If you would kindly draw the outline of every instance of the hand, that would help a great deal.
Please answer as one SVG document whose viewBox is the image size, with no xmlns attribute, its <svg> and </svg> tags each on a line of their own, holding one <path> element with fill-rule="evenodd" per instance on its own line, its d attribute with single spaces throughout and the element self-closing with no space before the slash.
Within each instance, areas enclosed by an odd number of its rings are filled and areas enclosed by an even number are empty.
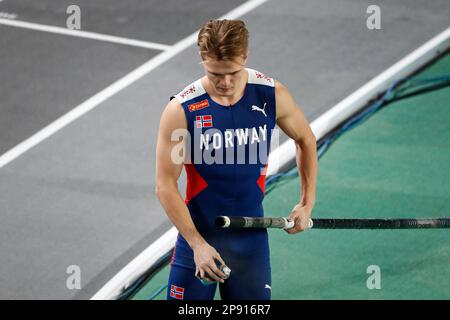
<svg viewBox="0 0 450 320">
<path fill-rule="evenodd" d="M 211 246 L 205 242 L 193 248 L 194 254 L 194 259 L 196 266 L 195 276 L 201 279 L 205 278 L 209 281 L 215 281 L 223 283 L 225 278 L 227 277 L 218 267 L 216 260 L 220 266 L 225 264 L 218 252 Z"/>
<path fill-rule="evenodd" d="M 286 232 L 290 234 L 295 234 L 303 231 L 309 228 L 309 223 L 311 216 L 312 208 L 310 207 L 300 205 L 302 204 L 297 204 L 292 210 L 289 216 L 289 217 L 293 222 L 294 220 L 294 227 L 287 229 L 285 229 Z"/>
</svg>

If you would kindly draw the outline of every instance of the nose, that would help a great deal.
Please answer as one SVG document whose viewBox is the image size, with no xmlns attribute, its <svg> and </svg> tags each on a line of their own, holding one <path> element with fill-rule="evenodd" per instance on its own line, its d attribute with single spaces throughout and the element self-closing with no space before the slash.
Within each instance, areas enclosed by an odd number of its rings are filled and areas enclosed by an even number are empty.
<svg viewBox="0 0 450 320">
<path fill-rule="evenodd" d="M 231 87 L 232 80 L 231 75 L 224 75 L 224 76 L 221 80 L 221 86 L 224 87 L 228 88 Z"/>
</svg>

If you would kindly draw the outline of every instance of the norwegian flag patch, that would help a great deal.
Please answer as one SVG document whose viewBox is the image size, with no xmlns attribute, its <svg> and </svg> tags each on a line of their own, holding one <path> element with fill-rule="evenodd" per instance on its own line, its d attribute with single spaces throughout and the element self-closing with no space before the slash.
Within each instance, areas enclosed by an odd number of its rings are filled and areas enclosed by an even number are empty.
<svg viewBox="0 0 450 320">
<path fill-rule="evenodd" d="M 213 126 L 212 119 L 212 115 L 205 115 L 201 116 L 196 116 L 195 127 L 198 128 L 211 127 Z"/>
<path fill-rule="evenodd" d="M 170 296 L 171 297 L 179 300 L 183 300 L 184 296 L 184 288 L 173 285 L 171 285 Z"/>
</svg>

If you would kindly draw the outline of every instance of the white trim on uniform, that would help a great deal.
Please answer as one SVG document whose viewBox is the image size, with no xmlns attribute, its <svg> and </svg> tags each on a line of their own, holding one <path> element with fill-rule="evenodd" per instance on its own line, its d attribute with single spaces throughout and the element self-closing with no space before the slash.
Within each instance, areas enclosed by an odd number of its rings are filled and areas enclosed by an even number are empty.
<svg viewBox="0 0 450 320">
<path fill-rule="evenodd" d="M 185 87 L 184 89 L 174 96 L 181 104 L 191 100 L 200 96 L 206 93 L 206 91 L 203 86 L 200 78 L 194 82 Z M 248 79 L 247 83 L 252 84 L 264 85 L 274 87 L 274 79 L 267 76 L 261 72 L 250 68 L 245 68 L 248 74 Z"/>
<path fill-rule="evenodd" d="M 206 93 L 206 92 L 201 82 L 201 79 L 199 79 L 194 82 L 190 84 L 177 94 L 176 93 L 175 97 L 181 104 L 188 101 L 200 96 Z"/>
<path fill-rule="evenodd" d="M 247 68 L 246 68 L 248 72 L 249 77 L 248 79 L 248 83 L 252 84 L 256 84 L 269 86 L 274 87 L 274 79 L 267 76 L 261 72 L 253 69 Z"/>
</svg>

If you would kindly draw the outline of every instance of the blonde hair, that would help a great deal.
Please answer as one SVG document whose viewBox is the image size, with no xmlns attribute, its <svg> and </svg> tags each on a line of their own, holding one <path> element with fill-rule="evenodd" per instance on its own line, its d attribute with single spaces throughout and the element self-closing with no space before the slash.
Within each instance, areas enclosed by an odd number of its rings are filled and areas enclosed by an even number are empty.
<svg viewBox="0 0 450 320">
<path fill-rule="evenodd" d="M 241 20 L 225 20 L 211 20 L 204 24 L 200 30 L 197 43 L 202 59 L 206 61 L 206 57 L 209 57 L 219 61 L 229 61 L 241 56 L 246 58 L 248 47 L 248 42 L 249 34 L 244 22 Z"/>
</svg>

